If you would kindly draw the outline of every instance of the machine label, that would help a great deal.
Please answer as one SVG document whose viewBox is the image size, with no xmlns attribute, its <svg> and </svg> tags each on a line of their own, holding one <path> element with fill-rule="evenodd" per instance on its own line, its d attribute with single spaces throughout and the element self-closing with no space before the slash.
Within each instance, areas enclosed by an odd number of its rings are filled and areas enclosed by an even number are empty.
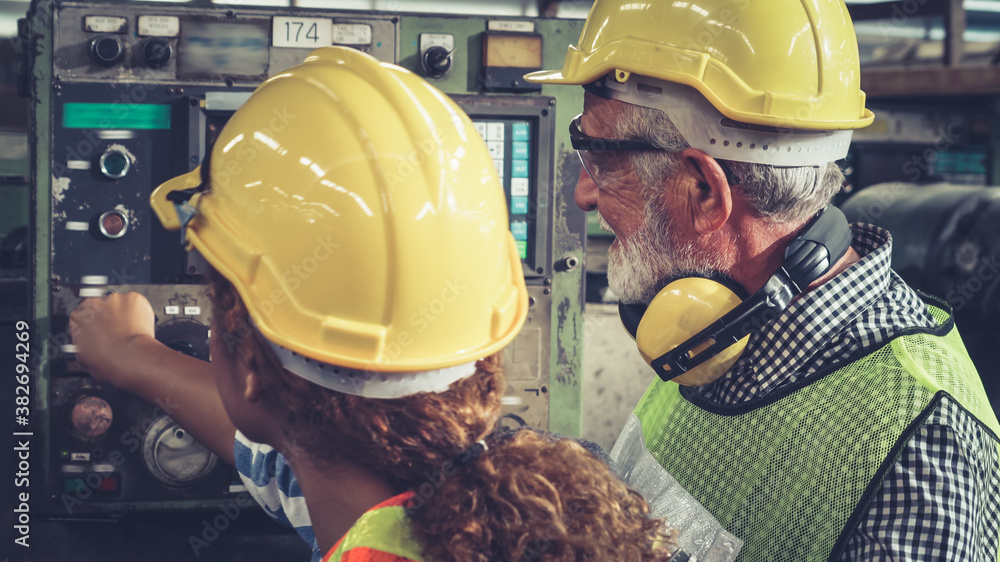
<svg viewBox="0 0 1000 562">
<path fill-rule="evenodd" d="M 138 17 L 138 35 L 146 36 L 174 37 L 178 36 L 180 27 L 179 22 L 179 18 L 175 16 L 162 16 L 144 15 Z"/>
<path fill-rule="evenodd" d="M 84 21 L 84 27 L 85 31 L 100 33 L 125 33 L 127 29 L 127 18 L 123 17 L 107 16 L 85 16 Z"/>
<path fill-rule="evenodd" d="M 370 45 L 372 42 L 372 29 L 370 25 L 364 24 L 334 24 L 332 27 L 333 43 L 347 45 Z"/>
<path fill-rule="evenodd" d="M 490 20 L 487 25 L 487 29 L 490 31 L 525 32 L 531 33 L 535 31 L 535 26 L 533 22 L 527 21 Z"/>
<path fill-rule="evenodd" d="M 303 18 L 274 16 L 272 23 L 272 46 L 277 47 L 306 48 L 313 48 L 332 45 L 332 20 L 324 18 Z"/>
</svg>

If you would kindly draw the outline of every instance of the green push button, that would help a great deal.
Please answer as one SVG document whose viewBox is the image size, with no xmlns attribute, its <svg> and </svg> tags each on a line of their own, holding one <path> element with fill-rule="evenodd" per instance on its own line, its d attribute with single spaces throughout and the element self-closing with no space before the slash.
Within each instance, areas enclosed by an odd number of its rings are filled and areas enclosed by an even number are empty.
<svg viewBox="0 0 1000 562">
<path fill-rule="evenodd" d="M 525 160 L 529 159 L 529 142 L 522 142 L 516 141 L 512 143 L 512 158 L 515 159 Z"/>
<path fill-rule="evenodd" d="M 64 493 L 70 493 L 85 492 L 87 487 L 83 478 L 64 478 Z"/>
<path fill-rule="evenodd" d="M 519 221 L 515 220 L 510 222 L 510 229 L 513 236 L 515 240 L 522 241 L 526 241 L 528 237 L 528 227 L 527 222 L 523 221 Z"/>
<path fill-rule="evenodd" d="M 517 246 L 519 255 L 519 257 L 523 260 L 527 258 L 527 241 L 516 241 Z"/>
<path fill-rule="evenodd" d="M 529 141 L 529 124 L 526 122 L 516 122 L 512 124 L 512 140 L 516 142 L 525 142 Z"/>
</svg>

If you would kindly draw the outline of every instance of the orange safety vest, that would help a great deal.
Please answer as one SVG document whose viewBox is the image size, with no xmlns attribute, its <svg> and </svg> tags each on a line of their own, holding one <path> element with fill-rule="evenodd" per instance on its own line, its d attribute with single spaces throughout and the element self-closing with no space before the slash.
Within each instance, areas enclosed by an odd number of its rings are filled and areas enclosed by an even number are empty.
<svg viewBox="0 0 1000 562">
<path fill-rule="evenodd" d="M 373 507 L 363 514 L 348 531 L 334 546 L 324 558 L 322 562 L 422 562 L 422 548 L 412 535 L 405 506 L 413 496 L 413 492 L 407 492 L 391 498 Z"/>
</svg>

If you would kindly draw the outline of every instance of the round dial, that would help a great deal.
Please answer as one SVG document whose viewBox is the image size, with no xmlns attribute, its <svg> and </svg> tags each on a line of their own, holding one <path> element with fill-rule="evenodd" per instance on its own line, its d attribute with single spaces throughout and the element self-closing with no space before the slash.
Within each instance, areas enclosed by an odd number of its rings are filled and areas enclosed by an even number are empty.
<svg viewBox="0 0 1000 562">
<path fill-rule="evenodd" d="M 183 486 L 192 484 L 209 475 L 217 462 L 217 457 L 197 441 L 171 418 L 167 416 L 162 416 L 151 424 L 143 439 L 143 456 L 148 469 L 157 479 L 171 486 Z"/>
</svg>

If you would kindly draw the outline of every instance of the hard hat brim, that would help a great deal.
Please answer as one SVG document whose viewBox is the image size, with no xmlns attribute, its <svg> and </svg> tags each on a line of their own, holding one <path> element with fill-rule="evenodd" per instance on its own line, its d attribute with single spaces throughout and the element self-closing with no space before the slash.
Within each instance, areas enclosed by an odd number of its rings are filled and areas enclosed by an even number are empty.
<svg viewBox="0 0 1000 562">
<path fill-rule="evenodd" d="M 172 202 L 168 200 L 168 195 L 172 192 L 195 188 L 202 184 L 200 166 L 187 173 L 168 180 L 156 188 L 150 196 L 151 207 L 165 229 L 169 231 L 179 230 L 181 226 L 176 208 Z"/>
<path fill-rule="evenodd" d="M 566 78 L 561 70 L 543 70 L 529 73 L 523 76 L 526 81 L 534 83 L 550 84 L 581 85 L 587 82 L 579 79 L 579 77 L 573 78 Z"/>
</svg>

